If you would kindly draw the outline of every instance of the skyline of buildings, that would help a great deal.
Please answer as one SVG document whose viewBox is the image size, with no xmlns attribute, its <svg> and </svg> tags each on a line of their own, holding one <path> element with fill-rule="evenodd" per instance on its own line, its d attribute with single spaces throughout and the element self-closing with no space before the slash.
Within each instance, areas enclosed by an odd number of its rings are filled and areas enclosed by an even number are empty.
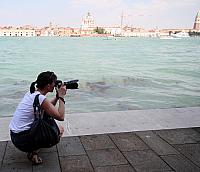
<svg viewBox="0 0 200 172">
<path fill-rule="evenodd" d="M 81 22 L 81 26 L 77 28 L 67 27 L 60 27 L 57 25 L 53 25 L 51 21 L 49 24 L 49 26 L 45 26 L 40 28 L 36 26 L 28 25 L 23 26 L 19 27 L 8 26 L 0 27 L 0 36 L 13 36 L 18 37 L 23 36 L 27 37 L 40 36 L 77 36 L 75 37 L 82 36 L 116 36 L 137 37 L 157 37 L 162 35 L 163 36 L 168 36 L 171 31 L 173 33 L 182 31 L 187 32 L 193 31 L 198 32 L 200 32 L 200 11 L 198 11 L 195 18 L 193 26 L 193 28 L 172 28 L 160 29 L 156 28 L 150 29 L 139 28 L 131 26 L 125 25 L 123 22 L 123 13 L 121 17 L 121 21 L 120 25 L 112 26 L 101 26 L 97 25 L 93 17 L 89 11 L 82 19 Z M 102 30 L 104 32 L 102 33 L 97 33 L 98 28 Z"/>
<path fill-rule="evenodd" d="M 136 25 L 132 24 L 128 22 L 127 24 L 126 19 L 128 15 L 122 12 L 120 16 L 120 20 L 117 24 L 111 25 L 113 24 L 97 24 L 95 25 L 97 19 L 96 16 L 94 20 L 94 18 L 88 10 L 88 12 L 86 16 L 80 17 L 79 22 L 80 23 L 79 26 L 74 27 L 72 26 L 66 25 L 68 26 L 61 25 L 57 22 L 51 22 L 54 20 L 50 20 L 49 23 L 55 23 L 54 25 L 57 27 L 64 27 L 79 28 L 79 27 L 83 30 L 84 30 L 83 25 L 83 18 L 87 18 L 88 16 L 88 19 L 94 22 L 93 25 L 93 26 L 102 27 L 110 27 L 123 25 L 124 26 L 139 28 L 152 29 L 171 29 L 191 29 L 193 26 L 193 30 L 195 27 L 195 23 L 193 22 L 198 20 L 197 19 L 200 14 L 200 10 L 199 10 L 196 15 L 196 18 L 195 15 L 194 15 L 192 23 L 194 23 L 189 26 L 191 27 L 158 27 L 156 26 L 148 28 L 144 27 L 140 27 Z M 45 25 L 41 25 L 33 24 L 29 21 L 27 24 L 23 25 L 17 24 L 19 25 L 13 24 L 6 25 L 0 24 L 0 28 L 5 27 L 13 27 L 18 28 L 23 27 L 30 26 L 34 28 L 40 28 L 45 27 Z M 199 20 L 196 25 L 197 25 L 197 28 L 199 24 Z M 84 24 L 86 27 L 87 29 L 87 25 L 86 23 Z M 182 23 L 183 21 L 179 22 Z M 143 15 L 142 13 L 141 15 Z M 91 27 L 91 24 L 90 25 Z"/>
</svg>

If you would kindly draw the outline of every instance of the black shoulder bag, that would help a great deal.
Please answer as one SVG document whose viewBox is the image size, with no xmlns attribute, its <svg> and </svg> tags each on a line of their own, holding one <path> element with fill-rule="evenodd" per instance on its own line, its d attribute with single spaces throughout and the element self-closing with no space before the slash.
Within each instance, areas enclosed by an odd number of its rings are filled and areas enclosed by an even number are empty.
<svg viewBox="0 0 200 172">
<path fill-rule="evenodd" d="M 30 134 L 33 140 L 34 145 L 38 148 L 48 148 L 53 146 L 57 144 L 60 140 L 60 131 L 53 117 L 49 116 L 46 112 L 42 113 L 42 112 L 39 101 L 39 95 L 41 94 L 39 94 L 35 96 L 35 97 L 33 105 L 34 109 L 34 114 L 35 118 L 30 130 Z"/>
</svg>

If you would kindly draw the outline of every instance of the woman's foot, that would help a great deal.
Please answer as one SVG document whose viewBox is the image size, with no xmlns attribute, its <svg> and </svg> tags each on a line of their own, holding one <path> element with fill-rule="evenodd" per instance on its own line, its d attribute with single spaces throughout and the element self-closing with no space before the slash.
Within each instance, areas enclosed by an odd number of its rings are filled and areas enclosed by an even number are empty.
<svg viewBox="0 0 200 172">
<path fill-rule="evenodd" d="M 31 161 L 32 161 L 33 166 L 34 165 L 38 165 L 42 163 L 43 162 L 41 157 L 39 157 L 37 152 L 30 152 L 27 154 L 27 158 Z"/>
</svg>

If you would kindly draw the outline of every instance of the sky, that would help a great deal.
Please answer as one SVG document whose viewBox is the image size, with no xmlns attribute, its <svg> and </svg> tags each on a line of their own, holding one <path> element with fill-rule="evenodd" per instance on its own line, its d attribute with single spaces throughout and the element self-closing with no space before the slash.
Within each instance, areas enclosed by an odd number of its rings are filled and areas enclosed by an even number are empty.
<svg viewBox="0 0 200 172">
<path fill-rule="evenodd" d="M 48 26 L 51 21 L 55 25 L 66 27 L 80 27 L 82 18 L 89 12 L 90 12 L 94 19 L 97 26 L 113 26 L 120 25 L 121 21 L 121 17 L 123 14 L 123 25 L 128 25 L 134 27 L 139 27 L 151 29 L 152 28 L 156 28 L 160 29 L 165 28 L 192 28 L 194 23 L 195 17 L 197 13 L 200 9 L 200 0 L 0 0 L 0 26 L 22 26 L 26 25 L 41 26 Z"/>
</svg>

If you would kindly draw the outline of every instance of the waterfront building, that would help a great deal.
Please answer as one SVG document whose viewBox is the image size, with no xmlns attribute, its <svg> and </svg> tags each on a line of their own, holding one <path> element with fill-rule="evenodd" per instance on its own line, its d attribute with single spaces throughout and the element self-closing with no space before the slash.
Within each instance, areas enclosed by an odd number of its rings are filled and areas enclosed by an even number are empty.
<svg viewBox="0 0 200 172">
<path fill-rule="evenodd" d="M 36 28 L 35 31 L 36 36 L 41 36 L 41 29 Z"/>
<path fill-rule="evenodd" d="M 160 33 L 158 29 L 147 30 L 142 28 L 135 28 L 126 26 L 126 27 L 123 28 L 122 36 L 127 37 L 159 37 L 160 35 Z"/>
<path fill-rule="evenodd" d="M 93 33 L 95 28 L 96 28 L 94 19 L 90 13 L 89 11 L 85 17 L 83 17 L 81 24 L 81 34 L 92 34 Z"/>
<path fill-rule="evenodd" d="M 80 37 L 81 33 L 81 29 L 79 28 L 72 28 L 72 32 L 71 32 L 70 36 L 76 37 Z"/>
<path fill-rule="evenodd" d="M 56 36 L 57 30 L 58 29 L 54 26 L 53 25 L 51 21 L 49 24 L 50 25 L 43 28 L 41 28 L 41 32 L 40 36 L 45 36 L 43 37 L 48 36 L 52 36 L 50 37 L 55 36 Z"/>
<path fill-rule="evenodd" d="M 146 30 L 142 28 L 137 28 L 126 26 L 125 26 L 121 28 L 121 26 L 116 26 L 114 27 L 103 27 L 107 33 L 109 33 L 114 36 L 119 37 L 117 36 L 122 37 L 159 37 L 160 35 L 160 33 L 158 29 Z"/>
<path fill-rule="evenodd" d="M 18 28 L 21 28 L 19 29 L 29 30 L 33 30 L 37 27 L 35 27 L 31 25 L 26 25 Z"/>
<path fill-rule="evenodd" d="M 41 28 L 40 31 L 40 36 L 45 36 L 43 37 L 49 36 L 53 36 L 54 35 L 52 30 L 48 27 L 43 27 L 45 28 Z"/>
<path fill-rule="evenodd" d="M 195 20 L 193 29 L 199 31 L 200 31 L 200 9 L 197 13 Z"/>
<path fill-rule="evenodd" d="M 10 28 L 3 27 L 5 28 L 1 28 L 0 31 L 0 36 L 9 37 L 32 37 L 36 36 L 35 30 L 33 29 L 16 28 L 8 27 Z"/>
<path fill-rule="evenodd" d="M 73 33 L 73 29 L 69 27 L 65 28 L 66 27 L 59 27 L 58 30 L 58 36 L 63 37 L 63 36 L 66 37 L 72 36 L 70 35 Z"/>
<path fill-rule="evenodd" d="M 119 26 L 111 26 L 109 27 L 107 26 L 102 27 L 105 29 L 105 32 L 114 36 L 122 34 L 121 33 L 121 27 Z"/>
</svg>

